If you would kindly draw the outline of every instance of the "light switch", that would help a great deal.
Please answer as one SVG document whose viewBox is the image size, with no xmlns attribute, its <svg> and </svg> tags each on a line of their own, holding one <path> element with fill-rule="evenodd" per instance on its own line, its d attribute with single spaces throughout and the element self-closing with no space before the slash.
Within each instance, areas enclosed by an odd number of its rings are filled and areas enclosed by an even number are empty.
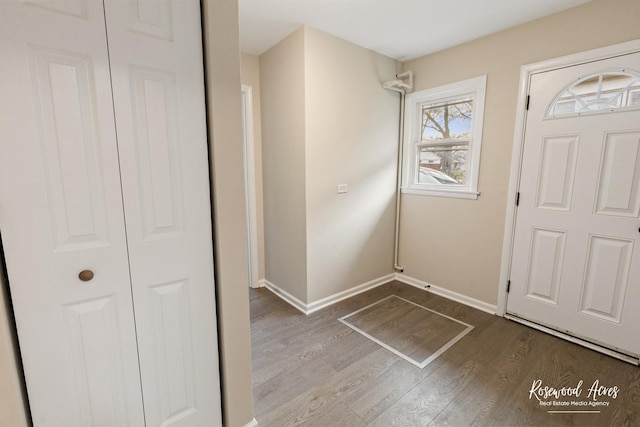
<svg viewBox="0 0 640 427">
<path fill-rule="evenodd" d="M 348 191 L 348 185 L 346 184 L 338 184 L 337 187 L 337 192 L 338 194 L 347 193 Z"/>
</svg>

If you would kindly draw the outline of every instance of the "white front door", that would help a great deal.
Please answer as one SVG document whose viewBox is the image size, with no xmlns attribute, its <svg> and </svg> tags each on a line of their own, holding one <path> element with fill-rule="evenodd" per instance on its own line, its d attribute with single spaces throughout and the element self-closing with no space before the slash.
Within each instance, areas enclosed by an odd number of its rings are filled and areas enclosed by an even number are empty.
<svg viewBox="0 0 640 427">
<path fill-rule="evenodd" d="M 530 99 L 526 122 L 515 233 L 507 308 L 508 313 L 637 358 L 640 353 L 640 335 L 636 332 L 640 321 L 640 83 L 640 53 L 638 53 L 531 75 Z"/>
<path fill-rule="evenodd" d="M 94 1 L 6 0 L 0 2 L 0 170 L 0 226 L 32 417 L 36 426 L 221 426 L 221 414 L 215 308 L 208 164 L 205 124 L 199 1 Z"/>
</svg>

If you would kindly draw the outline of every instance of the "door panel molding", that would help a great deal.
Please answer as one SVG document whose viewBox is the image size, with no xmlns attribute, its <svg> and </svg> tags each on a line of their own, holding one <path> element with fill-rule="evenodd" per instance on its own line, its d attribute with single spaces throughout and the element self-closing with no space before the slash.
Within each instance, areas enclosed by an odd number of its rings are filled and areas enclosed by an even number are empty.
<svg viewBox="0 0 640 427">
<path fill-rule="evenodd" d="M 585 314 L 617 323 L 621 322 L 624 299 L 628 282 L 634 243 L 634 241 L 607 237 L 591 235 L 589 241 L 587 259 L 589 260 L 582 284 L 582 291 L 580 311 Z M 615 285 L 611 290 L 599 285 L 609 280 L 613 281 Z"/>
<path fill-rule="evenodd" d="M 47 177 L 47 199 L 50 210 L 55 250 L 71 250 L 108 245 L 108 229 L 100 151 L 101 136 L 96 118 L 97 110 L 93 64 L 92 58 L 86 55 L 28 44 L 29 67 L 32 74 L 33 93 L 39 108 L 36 120 L 40 137 L 43 167 Z"/>
<path fill-rule="evenodd" d="M 640 173 L 636 172 L 640 169 L 640 131 L 606 132 L 598 183 L 596 213 L 602 215 L 638 218 L 640 211 Z M 614 168 L 613 164 L 618 164 L 622 163 L 624 168 Z M 617 194 L 612 194 L 615 188 Z M 620 195 L 626 196 L 621 198 Z"/>
<path fill-rule="evenodd" d="M 553 136 L 544 138 L 542 144 L 542 153 L 537 186 L 537 208 L 564 211 L 570 211 L 574 183 L 578 149 L 580 140 L 579 135 L 568 135 L 566 136 Z"/>
<path fill-rule="evenodd" d="M 564 264 L 564 256 L 566 244 L 566 232 L 539 228 L 535 227 L 532 231 L 532 238 L 529 258 L 531 262 L 527 269 L 527 274 L 526 281 L 527 297 L 539 300 L 550 304 L 557 305 L 558 301 L 560 283 L 562 268 Z"/>
</svg>

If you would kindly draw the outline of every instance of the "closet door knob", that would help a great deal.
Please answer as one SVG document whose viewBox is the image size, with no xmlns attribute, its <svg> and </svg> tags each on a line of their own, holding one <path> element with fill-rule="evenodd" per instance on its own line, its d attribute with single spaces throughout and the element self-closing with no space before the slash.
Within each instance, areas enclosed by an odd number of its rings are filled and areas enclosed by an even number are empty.
<svg viewBox="0 0 640 427">
<path fill-rule="evenodd" d="M 80 272 L 78 276 L 80 280 L 85 282 L 88 281 L 92 280 L 94 276 L 94 273 L 90 270 L 84 270 Z"/>
</svg>

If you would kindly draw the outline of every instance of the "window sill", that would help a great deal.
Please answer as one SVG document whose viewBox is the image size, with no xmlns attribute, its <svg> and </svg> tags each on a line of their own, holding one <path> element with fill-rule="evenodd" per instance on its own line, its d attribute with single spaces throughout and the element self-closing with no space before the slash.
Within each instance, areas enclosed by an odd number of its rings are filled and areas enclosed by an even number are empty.
<svg viewBox="0 0 640 427">
<path fill-rule="evenodd" d="M 476 200 L 480 194 L 479 192 L 471 191 L 467 189 L 456 190 L 448 189 L 440 189 L 407 187 L 403 187 L 401 190 L 402 194 L 422 195 L 427 196 L 443 197 Z"/>
</svg>

